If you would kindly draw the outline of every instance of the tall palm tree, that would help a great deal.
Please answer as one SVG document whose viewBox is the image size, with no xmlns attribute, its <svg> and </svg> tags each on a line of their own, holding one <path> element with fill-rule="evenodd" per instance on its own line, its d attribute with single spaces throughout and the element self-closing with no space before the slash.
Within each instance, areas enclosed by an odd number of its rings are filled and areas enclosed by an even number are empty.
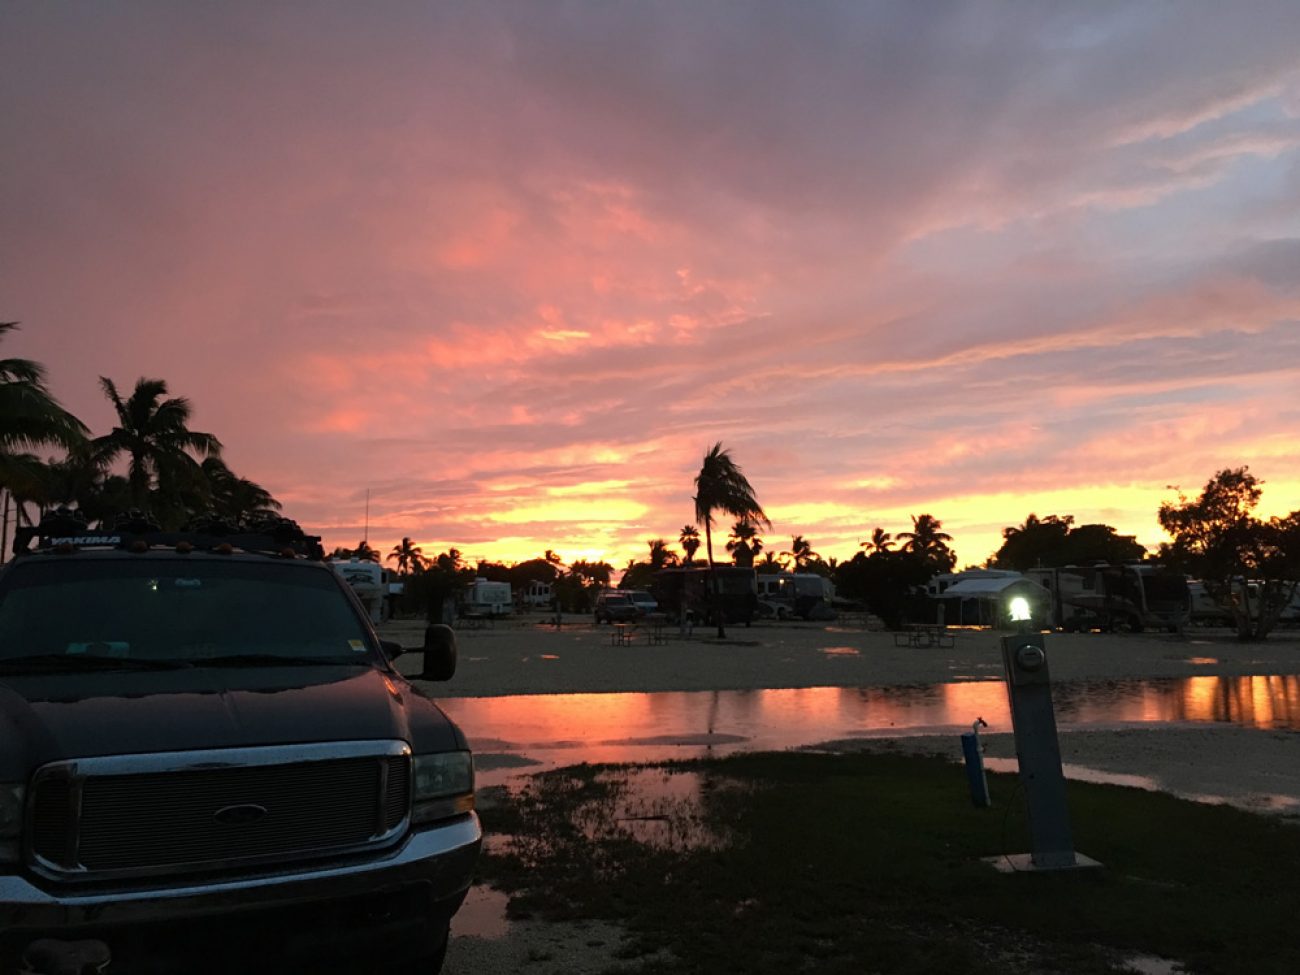
<svg viewBox="0 0 1300 975">
<path fill-rule="evenodd" d="M 411 572 L 419 572 L 423 568 L 425 560 L 423 556 L 421 547 L 414 545 L 409 537 L 403 537 L 400 543 L 394 547 L 388 555 L 388 559 L 396 561 L 400 575 L 405 575 Z"/>
<path fill-rule="evenodd" d="M 370 561 L 378 563 L 382 560 L 378 550 L 369 545 L 368 540 L 362 539 L 352 553 L 352 556 L 360 560 Z"/>
<path fill-rule="evenodd" d="M 736 518 L 770 529 L 771 523 L 756 498 L 752 486 L 719 441 L 705 454 L 699 474 L 695 478 L 696 495 L 694 499 L 696 523 L 704 527 L 708 562 L 711 567 L 714 563 L 711 538 L 712 527 L 714 523 L 713 512 L 718 511 Z"/>
<path fill-rule="evenodd" d="M 699 533 L 697 528 L 693 525 L 685 525 L 679 534 L 679 542 L 685 554 L 684 564 L 689 565 L 693 563 L 694 556 L 700 545 Z"/>
<path fill-rule="evenodd" d="M 74 449 L 85 441 L 89 431 L 84 424 L 61 406 L 46 388 L 44 366 L 33 361 L 19 358 L 0 359 L 0 492 L 6 495 L 5 509 L 10 494 L 17 491 L 18 511 L 24 512 L 22 500 L 30 497 L 40 484 L 39 460 L 29 451 L 52 446 Z M 0 322 L 0 339 L 16 328 L 17 322 Z M 7 549 L 7 519 L 0 540 L 0 549 Z"/>
<path fill-rule="evenodd" d="M 941 530 L 942 522 L 927 513 L 912 517 L 913 531 L 899 533 L 898 538 L 907 540 L 902 549 L 920 556 L 924 559 L 944 568 L 951 568 L 957 558 L 947 545 L 953 538 Z"/>
<path fill-rule="evenodd" d="M 870 540 L 859 544 L 869 552 L 879 553 L 883 554 L 889 551 L 893 544 L 891 533 L 886 532 L 883 528 L 878 526 L 874 529 Z"/>
<path fill-rule="evenodd" d="M 99 461 L 107 466 L 124 453 L 128 460 L 127 474 L 133 506 L 146 507 L 151 487 L 156 486 L 163 504 L 176 507 L 206 494 L 206 480 L 196 457 L 220 456 L 222 444 L 213 434 L 189 430 L 188 425 L 192 412 L 191 402 L 182 397 L 164 399 L 168 391 L 165 380 L 140 378 L 130 397 L 124 401 L 111 379 L 100 377 L 101 387 L 114 408 L 118 423 L 109 434 L 95 439 L 94 445 Z"/>
<path fill-rule="evenodd" d="M 714 521 L 713 513 L 717 511 L 770 529 L 771 523 L 756 498 L 754 489 L 719 441 L 706 453 L 695 481 L 696 493 L 694 499 L 696 522 L 704 527 L 708 562 L 710 569 L 714 568 L 711 533 Z M 720 605 L 715 607 L 719 638 L 726 637 Z"/>
</svg>

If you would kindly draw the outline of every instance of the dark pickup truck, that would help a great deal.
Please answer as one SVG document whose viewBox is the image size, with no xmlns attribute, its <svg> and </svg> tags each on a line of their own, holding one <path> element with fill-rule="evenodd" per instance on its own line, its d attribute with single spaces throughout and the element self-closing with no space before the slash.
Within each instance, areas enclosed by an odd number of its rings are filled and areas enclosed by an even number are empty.
<svg viewBox="0 0 1300 975">
<path fill-rule="evenodd" d="M 15 971 L 33 941 L 93 939 L 112 952 L 106 972 L 247 971 L 300 963 L 318 967 L 355 959 L 357 971 L 438 971 L 445 953 L 450 919 L 465 897 L 481 842 L 470 753 L 462 731 L 391 665 L 403 648 L 380 642 L 348 587 L 291 530 L 268 536 L 109 532 L 50 535 L 0 570 L 0 973 Z M 425 644 L 425 678 L 448 679 L 455 668 L 455 640 L 446 628 L 430 627 Z"/>
</svg>

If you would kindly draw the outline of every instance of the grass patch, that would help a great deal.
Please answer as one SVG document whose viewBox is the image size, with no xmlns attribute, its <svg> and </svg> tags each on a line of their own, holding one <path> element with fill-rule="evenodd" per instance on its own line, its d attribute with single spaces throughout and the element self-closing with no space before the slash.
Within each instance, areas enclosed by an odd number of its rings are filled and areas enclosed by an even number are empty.
<svg viewBox="0 0 1300 975">
<path fill-rule="evenodd" d="M 600 918 L 621 923 L 633 936 L 625 957 L 650 956 L 666 946 L 674 957 L 645 960 L 644 972 L 845 973 L 1120 972 L 1127 954 L 1152 954 L 1179 960 L 1192 972 L 1255 975 L 1300 971 L 1295 907 L 1300 903 L 1300 829 L 1227 807 L 1197 804 L 1142 790 L 1070 782 L 1069 798 L 1076 848 L 1106 864 L 1106 870 L 1063 874 L 998 875 L 979 858 L 1028 849 L 1024 804 L 1013 775 L 990 775 L 994 809 L 970 806 L 961 768 L 943 760 L 876 754 L 834 755 L 779 753 L 680 763 L 664 768 L 699 775 L 699 794 L 656 806 L 655 820 L 726 842 L 644 843 L 626 829 L 627 780 L 590 765 L 536 775 L 525 790 L 484 809 L 485 829 L 514 839 L 481 860 L 484 879 L 511 893 L 511 914 L 559 919 Z"/>
</svg>

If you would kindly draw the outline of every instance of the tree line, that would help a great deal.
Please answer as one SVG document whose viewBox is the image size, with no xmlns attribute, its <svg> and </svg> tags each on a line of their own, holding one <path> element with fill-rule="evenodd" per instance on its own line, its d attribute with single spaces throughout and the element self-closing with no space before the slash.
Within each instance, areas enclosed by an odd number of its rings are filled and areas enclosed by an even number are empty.
<svg viewBox="0 0 1300 975">
<path fill-rule="evenodd" d="M 190 429 L 192 406 L 185 397 L 171 397 L 165 380 L 141 378 L 125 397 L 111 378 L 100 377 L 100 388 L 112 406 L 116 423 L 109 432 L 95 437 L 86 424 L 61 406 L 49 390 L 43 365 L 23 358 L 0 358 L 0 501 L 6 533 L 12 507 L 16 526 L 35 524 L 46 510 L 63 505 L 77 510 L 90 522 L 101 524 L 132 509 L 146 513 L 161 528 L 175 530 L 196 515 L 211 514 L 236 524 L 280 512 L 281 504 L 259 484 L 235 474 L 222 459 L 222 442 L 213 434 Z M 0 340 L 9 334 L 18 323 L 0 322 Z M 125 461 L 125 475 L 112 472 L 119 461 Z M 0 539 L 1 548 L 8 550 L 8 537 Z"/>
</svg>

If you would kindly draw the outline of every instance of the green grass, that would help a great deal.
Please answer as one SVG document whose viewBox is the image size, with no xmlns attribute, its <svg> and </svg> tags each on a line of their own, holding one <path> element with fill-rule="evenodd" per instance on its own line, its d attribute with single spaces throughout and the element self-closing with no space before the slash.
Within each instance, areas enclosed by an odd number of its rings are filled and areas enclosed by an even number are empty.
<svg viewBox="0 0 1300 975">
<path fill-rule="evenodd" d="M 785 753 L 751 755 L 671 766 L 700 773 L 707 784 L 698 807 L 673 818 L 674 829 L 698 814 L 704 827 L 730 835 L 723 848 L 662 850 L 635 841 L 609 822 L 621 799 L 619 785 L 586 766 L 538 775 L 527 790 L 484 810 L 485 828 L 516 838 L 507 851 L 484 855 L 482 878 L 510 892 L 514 916 L 608 918 L 632 933 L 626 956 L 642 958 L 645 972 L 848 973 L 1115 972 L 1126 954 L 1149 953 L 1179 960 L 1192 972 L 1259 974 L 1300 972 L 1300 829 L 1265 817 L 1127 788 L 1069 783 L 1069 800 L 1076 848 L 1106 864 L 1104 871 L 1000 875 L 979 858 L 1028 850 L 1024 804 L 1014 776 L 990 775 L 994 809 L 971 807 L 961 767 L 940 760 L 873 754 L 839 756 Z"/>
</svg>

